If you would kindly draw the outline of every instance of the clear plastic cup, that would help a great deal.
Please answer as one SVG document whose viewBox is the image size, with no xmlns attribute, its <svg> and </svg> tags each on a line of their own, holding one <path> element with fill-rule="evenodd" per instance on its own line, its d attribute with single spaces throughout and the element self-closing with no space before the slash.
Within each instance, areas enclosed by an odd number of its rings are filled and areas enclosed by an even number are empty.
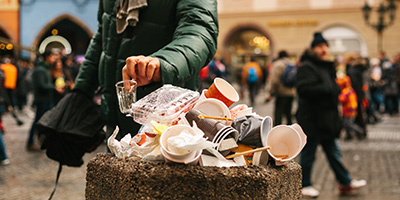
<svg viewBox="0 0 400 200">
<path fill-rule="evenodd" d="M 117 94 L 120 112 L 124 114 L 128 114 L 131 113 L 131 106 L 135 101 L 136 103 L 136 94 L 137 82 L 133 80 L 129 80 L 125 81 L 120 81 L 115 84 L 116 88 L 116 92 Z"/>
</svg>

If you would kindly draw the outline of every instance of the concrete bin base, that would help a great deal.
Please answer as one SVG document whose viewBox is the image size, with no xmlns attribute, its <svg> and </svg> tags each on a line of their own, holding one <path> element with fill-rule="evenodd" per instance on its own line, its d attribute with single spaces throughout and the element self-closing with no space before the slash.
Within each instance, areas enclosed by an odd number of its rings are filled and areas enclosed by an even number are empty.
<svg viewBox="0 0 400 200">
<path fill-rule="evenodd" d="M 266 167 L 250 166 L 238 167 L 207 167 L 168 163 L 145 162 L 141 161 L 125 160 L 119 159 L 109 154 L 99 153 L 87 164 L 86 189 L 85 193 L 86 199 L 101 200 L 127 199 L 301 199 L 301 167 L 294 161 L 290 162 L 287 166 L 277 167 L 273 167 L 269 165 Z"/>
</svg>

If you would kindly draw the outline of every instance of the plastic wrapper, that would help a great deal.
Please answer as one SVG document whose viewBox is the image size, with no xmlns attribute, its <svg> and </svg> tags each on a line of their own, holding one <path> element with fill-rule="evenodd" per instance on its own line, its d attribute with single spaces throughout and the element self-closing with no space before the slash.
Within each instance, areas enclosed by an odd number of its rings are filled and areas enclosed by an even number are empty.
<svg viewBox="0 0 400 200">
<path fill-rule="evenodd" d="M 118 125 L 108 140 L 108 146 L 110 150 L 116 157 L 124 159 L 132 158 L 133 159 L 141 159 L 154 150 L 159 144 L 159 135 L 152 134 L 148 135 L 142 131 L 133 137 L 129 134 L 126 135 L 119 141 L 115 139 L 119 131 Z"/>
</svg>

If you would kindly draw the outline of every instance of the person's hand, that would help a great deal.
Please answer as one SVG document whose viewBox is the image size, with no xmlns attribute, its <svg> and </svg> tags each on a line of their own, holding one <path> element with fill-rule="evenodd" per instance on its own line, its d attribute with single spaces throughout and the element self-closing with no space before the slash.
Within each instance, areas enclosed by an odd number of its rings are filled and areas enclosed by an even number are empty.
<svg viewBox="0 0 400 200">
<path fill-rule="evenodd" d="M 273 99 L 271 98 L 273 98 L 271 94 L 268 93 L 266 96 L 265 101 L 267 103 Z"/>
<path fill-rule="evenodd" d="M 137 86 L 141 86 L 146 85 L 152 82 L 161 82 L 160 62 L 158 58 L 141 56 L 131 56 L 126 59 L 126 65 L 123 67 L 122 72 L 122 77 L 124 81 L 126 80 L 130 80 L 131 78 L 137 82 Z"/>
</svg>

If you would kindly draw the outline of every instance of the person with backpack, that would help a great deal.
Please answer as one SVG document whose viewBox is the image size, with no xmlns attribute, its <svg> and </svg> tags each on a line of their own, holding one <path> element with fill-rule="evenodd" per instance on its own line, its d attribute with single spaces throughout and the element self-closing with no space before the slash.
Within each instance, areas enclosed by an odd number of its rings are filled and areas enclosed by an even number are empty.
<svg viewBox="0 0 400 200">
<path fill-rule="evenodd" d="M 254 106 L 258 88 L 258 84 L 262 81 L 263 75 L 262 70 L 258 63 L 253 59 L 255 58 L 251 58 L 244 66 L 242 72 L 242 82 L 243 86 L 247 85 L 248 87 L 249 96 L 250 100 L 250 106 Z"/>
<path fill-rule="evenodd" d="M 285 116 L 286 118 L 286 124 L 292 124 L 292 106 L 295 95 L 295 89 L 294 85 L 295 79 L 295 75 L 297 68 L 295 65 L 291 64 L 288 58 L 289 57 L 288 53 L 284 49 L 278 53 L 278 59 L 272 63 L 272 69 L 270 75 L 269 82 L 267 85 L 267 91 L 266 102 L 270 101 L 275 96 L 274 117 L 274 126 L 282 124 L 282 117 Z"/>
</svg>

